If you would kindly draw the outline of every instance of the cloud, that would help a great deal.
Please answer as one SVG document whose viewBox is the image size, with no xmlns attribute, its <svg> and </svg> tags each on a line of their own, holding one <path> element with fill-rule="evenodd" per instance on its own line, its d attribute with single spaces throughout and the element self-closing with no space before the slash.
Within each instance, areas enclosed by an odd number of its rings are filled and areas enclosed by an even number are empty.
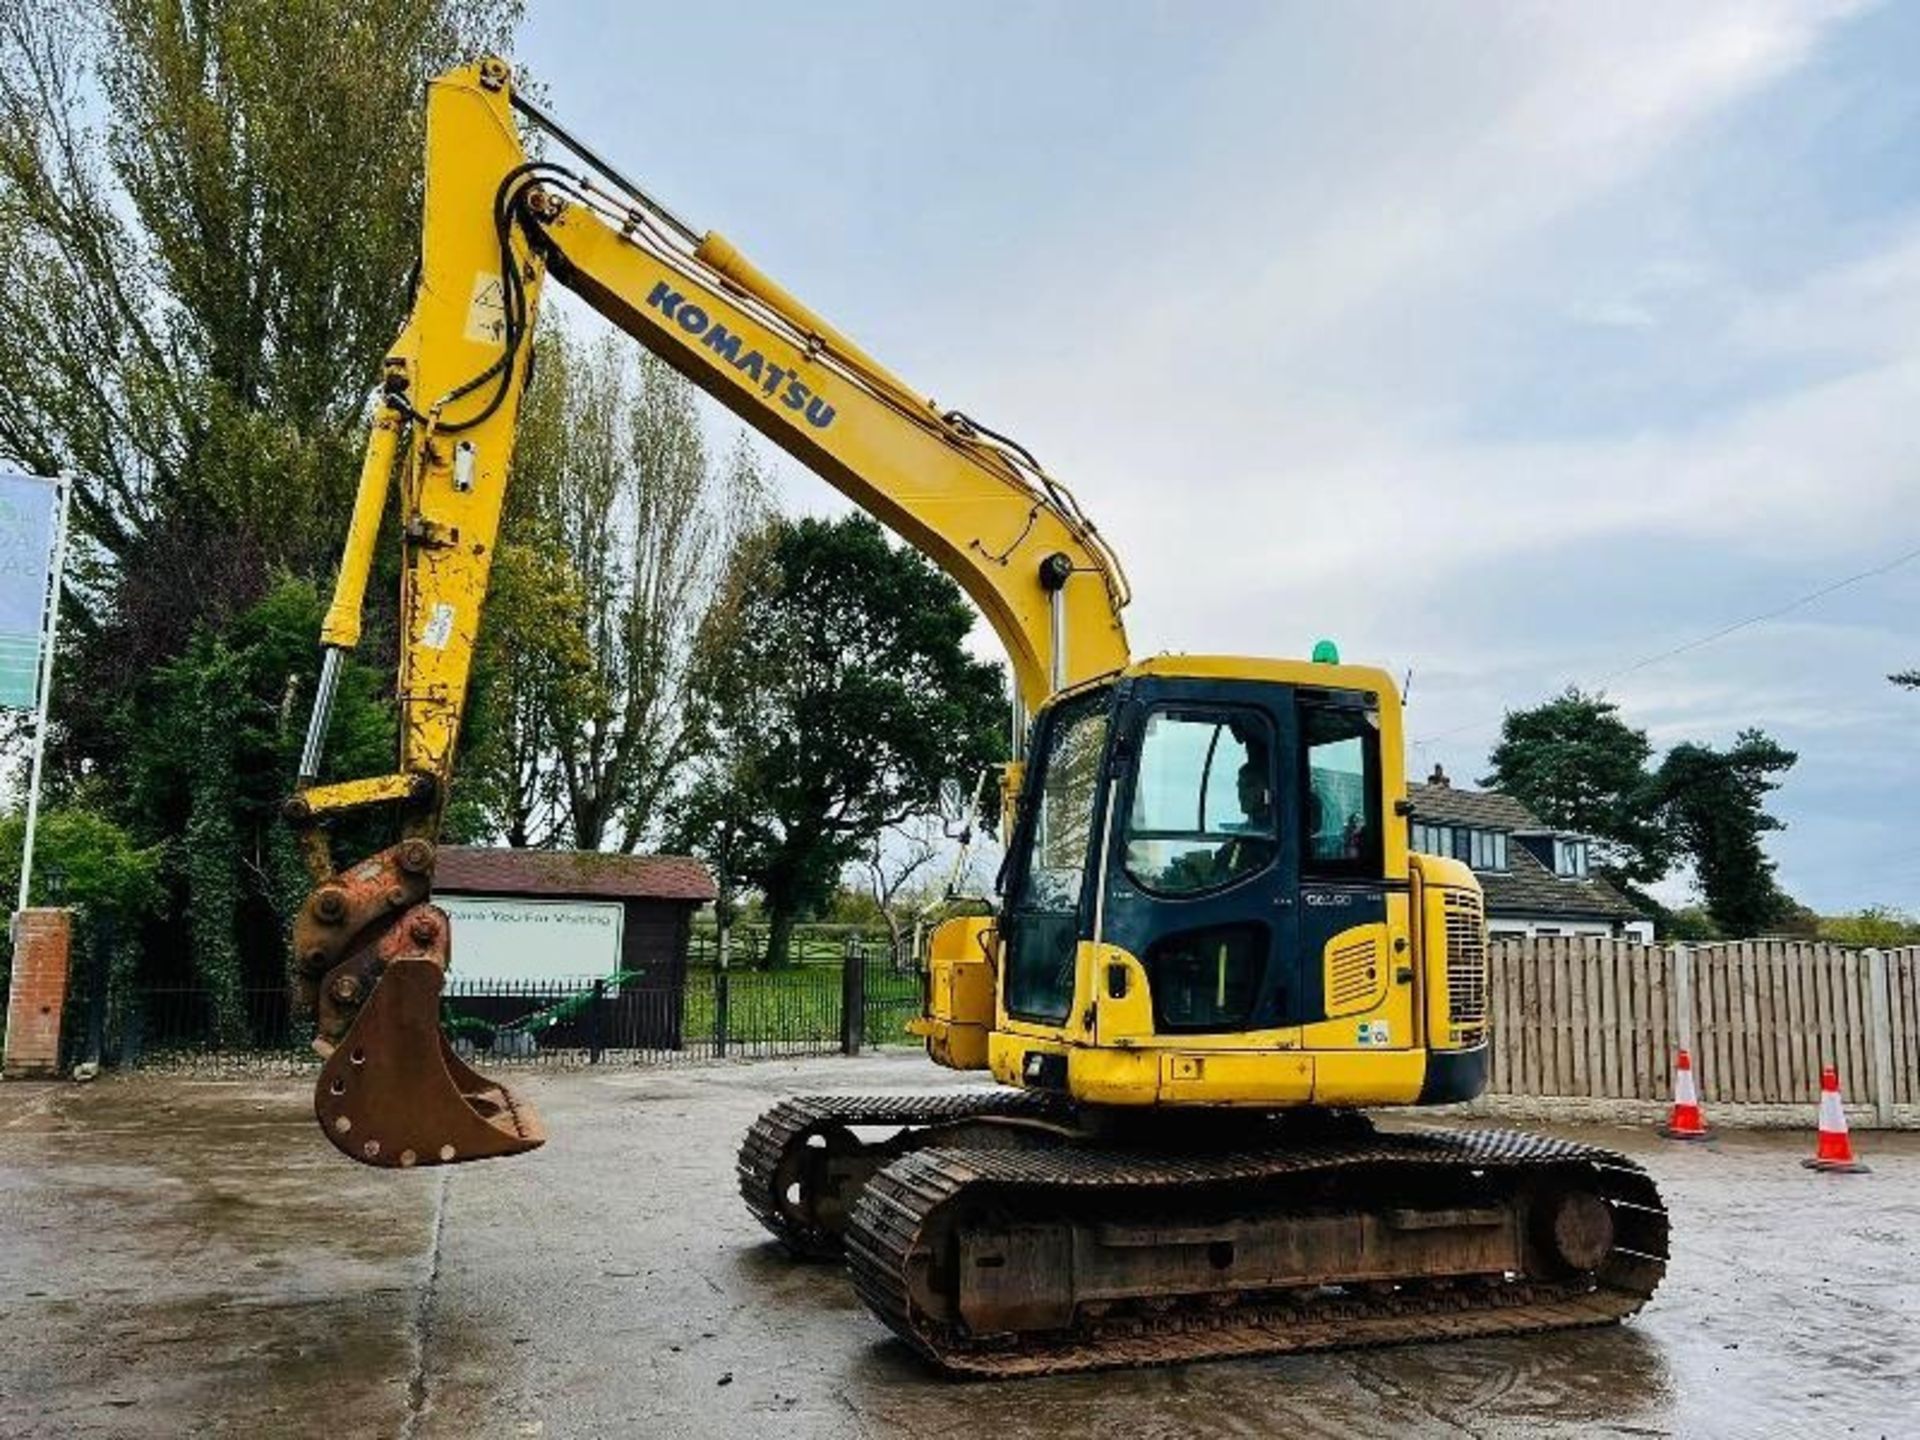
<svg viewBox="0 0 1920 1440">
<path fill-rule="evenodd" d="M 1903 88 L 1911 38 L 1896 9 L 1744 0 L 1740 3 L 1221 8 L 1210 27 L 1161 24 L 1154 9 L 1116 5 L 1095 46 L 1055 60 L 1064 27 L 1011 12 L 993 36 L 991 94 L 963 55 L 928 65 L 909 20 L 881 10 L 859 19 L 862 66 L 918 56 L 885 93 L 815 84 L 805 126 L 823 161 L 745 171 L 721 208 L 757 217 L 746 238 L 765 263 L 903 374 L 1027 442 L 1073 487 L 1127 562 L 1139 599 L 1128 620 L 1137 647 L 1295 653 L 1333 633 L 1348 654 L 1414 668 L 1420 732 L 1479 726 L 1433 750 L 1461 773 L 1480 773 L 1492 715 L 1770 606 L 1920 541 L 1913 482 L 1920 460 L 1920 185 L 1896 161 L 1920 142 L 1909 106 L 1863 113 L 1861 96 Z M 1764 724 L 1804 754 L 1781 800 L 1794 824 L 1780 846 L 1792 882 L 1840 899 L 1870 892 L 1884 862 L 1891 789 L 1915 778 L 1890 734 L 1916 703 L 1877 678 L 1898 663 L 1894 576 L 1793 621 L 1832 627 L 1818 635 L 1775 624 L 1622 681 L 1618 694 L 1664 739 Z M 758 129 L 732 138 L 715 115 L 725 166 L 679 168 L 708 190 L 762 153 Z M 789 55 L 736 50 L 742 94 L 779 80 Z M 793 504 L 830 509 L 842 503 L 809 479 L 787 482 Z M 694 114 L 666 75 L 646 103 Z"/>
</svg>

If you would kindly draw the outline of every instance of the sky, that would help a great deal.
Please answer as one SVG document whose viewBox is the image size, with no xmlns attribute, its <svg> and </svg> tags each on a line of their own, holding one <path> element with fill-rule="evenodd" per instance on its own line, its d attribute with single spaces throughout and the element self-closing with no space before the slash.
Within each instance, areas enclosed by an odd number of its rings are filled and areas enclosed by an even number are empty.
<svg viewBox="0 0 1920 1440">
<path fill-rule="evenodd" d="M 1761 728 L 1800 755 L 1773 804 L 1787 828 L 1768 842 L 1787 891 L 1826 913 L 1885 903 L 1920 912 L 1920 694 L 1890 687 L 1887 672 L 1920 664 L 1920 245 L 1920 6 L 1825 3 L 1554 4 L 1014 3 L 696 6 L 533 0 L 516 48 L 558 117 L 695 226 L 716 230 L 917 387 L 1019 438 L 1074 490 L 1126 563 L 1137 597 L 1126 615 L 1133 649 L 1300 654 L 1328 635 L 1346 656 L 1411 674 L 1409 770 L 1478 779 L 1503 715 L 1575 684 L 1603 689 L 1660 746 Z M 788 463 L 780 484 L 789 510 L 835 514 L 847 502 Z M 1906 556 L 1905 562 L 1672 658 L 1638 663 Z"/>
</svg>

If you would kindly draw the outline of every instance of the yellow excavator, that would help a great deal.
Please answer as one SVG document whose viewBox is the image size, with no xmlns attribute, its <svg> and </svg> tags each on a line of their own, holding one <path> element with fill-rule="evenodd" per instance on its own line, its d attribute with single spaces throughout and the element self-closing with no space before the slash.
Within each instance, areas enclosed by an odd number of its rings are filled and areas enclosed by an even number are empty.
<svg viewBox="0 0 1920 1440">
<path fill-rule="evenodd" d="M 490 58 L 437 79 L 428 94 L 422 255 L 412 313 L 387 361 L 323 646 L 322 670 L 290 818 L 317 883 L 294 923 L 296 975 L 317 1023 L 316 1114 L 329 1140 L 355 1161 L 398 1168 L 505 1156 L 540 1145 L 545 1133 L 529 1105 L 462 1063 L 441 1035 L 438 1004 L 450 954 L 448 917 L 427 899 L 543 285 L 556 280 L 941 565 L 979 606 L 1012 658 L 1016 755 L 1002 786 L 1008 848 L 997 915 L 948 922 L 931 938 L 919 1034 L 939 1065 L 989 1073 L 1001 1086 L 954 1095 L 800 1098 L 776 1106 L 748 1132 L 737 1167 L 746 1205 L 795 1255 L 843 1255 L 859 1294 L 885 1324 L 948 1372 L 1007 1375 L 1603 1324 L 1638 1310 L 1664 1274 L 1669 1223 L 1652 1181 L 1622 1155 L 1509 1131 L 1376 1128 L 1361 1109 L 1470 1100 L 1486 1082 L 1488 962 L 1480 889 L 1461 863 L 1410 852 L 1399 695 L 1382 669 L 1343 664 L 1325 643 L 1306 661 L 1181 654 L 1131 659 L 1121 617 L 1129 592 L 1116 558 L 1070 493 L 1014 441 L 908 387 L 714 233 L 692 229 L 514 90 L 508 64 Z M 316 784 L 341 655 L 354 646 L 381 518 L 397 488 L 402 543 L 399 767 L 390 775 Z M 338 870 L 326 835 L 331 821 L 375 805 L 398 812 L 397 844 Z M 530 158 L 523 126 L 555 157 Z"/>
</svg>

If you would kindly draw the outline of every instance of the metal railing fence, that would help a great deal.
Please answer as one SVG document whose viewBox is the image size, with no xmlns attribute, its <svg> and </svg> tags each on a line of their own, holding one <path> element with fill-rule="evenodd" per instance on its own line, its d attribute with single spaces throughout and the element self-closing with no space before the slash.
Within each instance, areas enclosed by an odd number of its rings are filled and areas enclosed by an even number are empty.
<svg viewBox="0 0 1920 1440">
<path fill-rule="evenodd" d="M 707 1059 L 821 1055 L 910 1042 L 905 1023 L 919 1013 L 921 991 L 918 970 L 896 966 L 885 938 L 838 937 L 837 962 L 810 961 L 771 970 L 714 966 L 698 953 L 681 976 L 663 983 L 636 976 L 503 980 L 450 977 L 442 998 L 443 1027 L 458 1051 L 484 1063 L 653 1064 Z M 109 1066 L 166 1063 L 215 1056 L 299 1056 L 311 1053 L 312 1019 L 300 1013 L 283 986 L 219 992 L 204 986 L 139 987 L 95 1007 L 91 974 L 82 969 L 70 989 L 65 1047 L 69 1065 L 96 1058 Z"/>
</svg>

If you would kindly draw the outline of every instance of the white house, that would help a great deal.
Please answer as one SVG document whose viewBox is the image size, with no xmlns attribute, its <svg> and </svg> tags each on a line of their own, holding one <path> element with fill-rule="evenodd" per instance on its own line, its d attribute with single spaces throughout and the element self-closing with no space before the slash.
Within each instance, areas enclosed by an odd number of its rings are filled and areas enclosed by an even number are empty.
<svg viewBox="0 0 1920 1440">
<path fill-rule="evenodd" d="M 1428 783 L 1409 785 L 1414 850 L 1448 856 L 1469 864 L 1483 887 L 1490 936 L 1583 935 L 1619 936 L 1651 942 L 1652 922 L 1603 878 L 1590 873 L 1590 838 L 1547 826 L 1518 801 L 1500 792 L 1459 789 L 1437 765 Z"/>
</svg>

